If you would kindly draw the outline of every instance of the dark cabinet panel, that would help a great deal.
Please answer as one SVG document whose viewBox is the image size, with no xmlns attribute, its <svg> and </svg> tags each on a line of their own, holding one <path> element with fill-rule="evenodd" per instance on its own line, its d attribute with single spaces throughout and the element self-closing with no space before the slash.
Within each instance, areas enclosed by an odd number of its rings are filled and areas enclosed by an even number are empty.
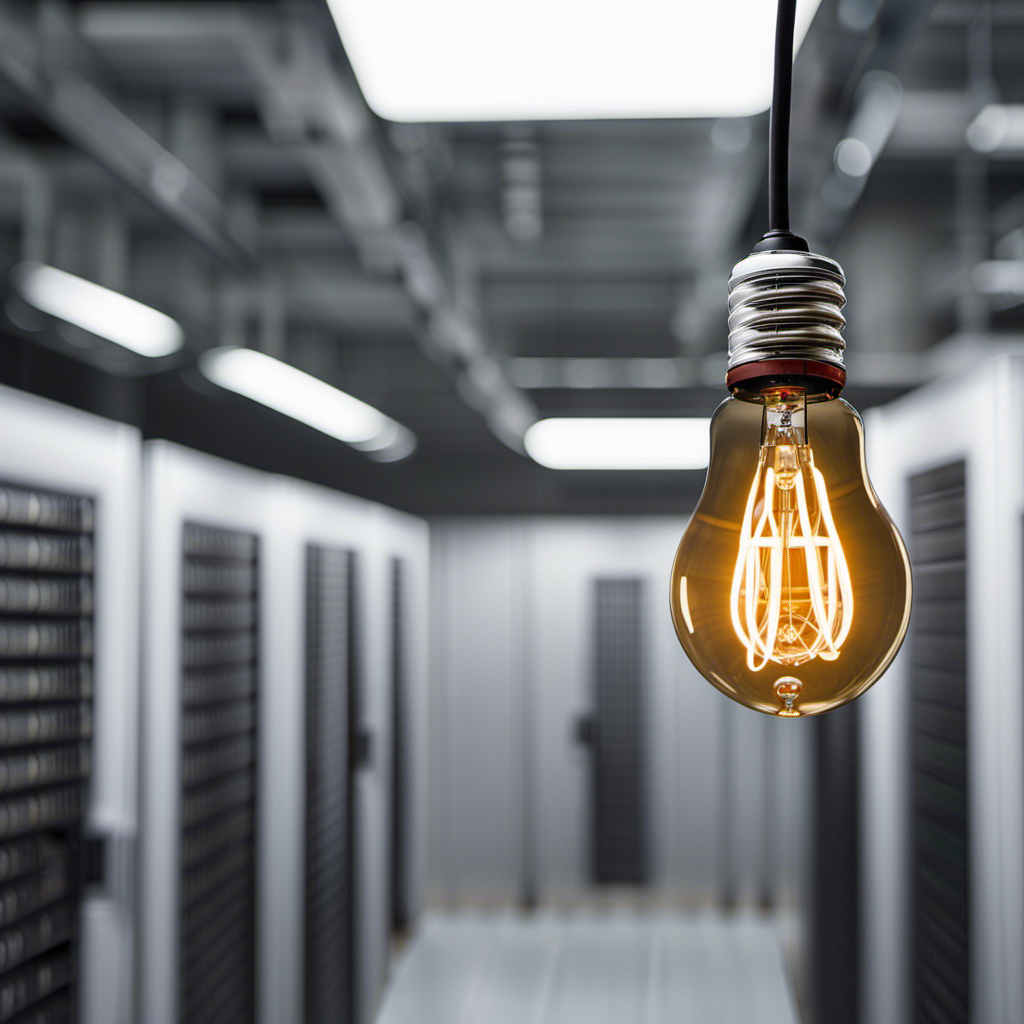
<svg viewBox="0 0 1024 1024">
<path fill-rule="evenodd" d="M 353 1019 L 355 969 L 354 814 L 354 774 L 358 743 L 358 655 L 355 622 L 358 600 L 355 555 L 348 550 L 311 545 L 307 550 L 307 646 L 306 669 L 307 794 L 306 817 L 306 931 L 305 982 L 306 1024 L 346 1024 Z"/>
<path fill-rule="evenodd" d="M 642 622 L 643 606 L 643 581 L 636 578 L 594 580 L 594 710 L 591 728 L 592 778 L 593 871 L 597 883 L 644 883 L 647 877 L 646 804 L 644 750 L 644 679 Z"/>
<path fill-rule="evenodd" d="M 252 1024 L 255 1015 L 256 841 L 256 806 L 258 703 L 258 539 L 250 534 L 186 522 L 184 529 L 182 672 L 182 736 L 180 1010 L 181 1024 Z"/>
<path fill-rule="evenodd" d="M 968 832 L 966 561 L 966 519 L 965 464 L 961 461 L 912 477 L 909 482 L 911 521 L 910 547 L 915 576 L 915 603 L 910 630 L 912 874 L 913 1024 L 943 1024 L 970 1020 L 969 931 L 970 891 Z"/>
</svg>

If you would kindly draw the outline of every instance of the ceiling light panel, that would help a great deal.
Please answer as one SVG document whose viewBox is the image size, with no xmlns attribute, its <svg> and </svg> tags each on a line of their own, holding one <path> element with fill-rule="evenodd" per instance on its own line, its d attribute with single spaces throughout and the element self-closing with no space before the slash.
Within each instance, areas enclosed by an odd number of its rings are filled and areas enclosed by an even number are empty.
<svg viewBox="0 0 1024 1024">
<path fill-rule="evenodd" d="M 368 105 L 382 118 L 404 122 L 747 116 L 767 110 L 771 100 L 772 58 L 775 10 L 774 0 L 327 0 Z M 799 0 L 795 36 L 797 46 L 806 33 L 820 0 Z"/>
<path fill-rule="evenodd" d="M 415 437 L 410 431 L 371 406 L 296 368 L 255 350 L 231 347 L 209 349 L 199 359 L 199 369 L 213 383 L 266 406 L 353 446 L 377 461 L 395 461 L 411 453 L 415 447 Z"/>
<path fill-rule="evenodd" d="M 536 462 L 548 468 L 564 470 L 681 470 L 706 468 L 709 460 L 709 418 L 615 418 L 609 417 L 595 418 L 575 417 L 542 419 L 527 430 L 524 441 L 527 452 Z"/>
<path fill-rule="evenodd" d="M 103 338 L 144 357 L 157 358 L 172 354 L 183 347 L 185 338 L 181 326 L 170 317 L 125 295 L 56 268 L 35 262 L 18 264 L 12 271 L 12 282 L 16 290 L 25 301 L 44 313 Z"/>
</svg>

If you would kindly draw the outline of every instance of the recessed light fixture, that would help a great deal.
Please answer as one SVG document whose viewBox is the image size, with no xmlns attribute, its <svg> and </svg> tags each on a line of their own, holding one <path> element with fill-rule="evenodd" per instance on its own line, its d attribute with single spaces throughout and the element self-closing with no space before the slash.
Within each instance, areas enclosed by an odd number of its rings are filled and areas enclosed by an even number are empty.
<svg viewBox="0 0 1024 1024">
<path fill-rule="evenodd" d="M 220 347 L 205 352 L 199 359 L 199 369 L 212 382 L 301 422 L 362 451 L 375 461 L 395 461 L 410 454 L 417 442 L 411 431 L 371 406 L 296 368 L 255 350 L 233 347 Z"/>
<path fill-rule="evenodd" d="M 548 468 L 564 470 L 681 470 L 706 468 L 709 460 L 709 420 L 705 418 L 595 418 L 546 418 L 528 428 L 524 440 L 527 452 L 536 462 Z"/>
<path fill-rule="evenodd" d="M 112 342 L 141 356 L 152 358 L 167 356 L 181 349 L 184 344 L 184 331 L 174 319 L 123 294 L 59 269 L 37 262 L 24 262 L 11 271 L 11 283 L 21 299 L 41 312 Z"/>
<path fill-rule="evenodd" d="M 400 122 L 486 121 L 564 119 L 750 116 L 767 110 L 771 97 L 771 50 L 763 44 L 773 31 L 774 9 L 769 0 L 327 0 L 367 103 L 381 117 Z M 796 22 L 797 45 L 803 37 L 821 0 L 800 0 Z"/>
</svg>

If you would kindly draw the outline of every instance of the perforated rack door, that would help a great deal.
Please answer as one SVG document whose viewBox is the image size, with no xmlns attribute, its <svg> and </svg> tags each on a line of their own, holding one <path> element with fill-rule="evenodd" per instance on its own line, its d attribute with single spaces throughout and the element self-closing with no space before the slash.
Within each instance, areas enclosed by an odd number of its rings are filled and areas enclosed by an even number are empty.
<svg viewBox="0 0 1024 1024">
<path fill-rule="evenodd" d="M 258 674 L 258 539 L 250 534 L 191 523 L 184 524 L 183 674 L 181 855 L 180 1016 L 183 1024 L 250 1024 L 254 1019 L 255 977 L 255 834 Z"/>
<path fill-rule="evenodd" d="M 643 581 L 638 578 L 594 580 L 594 666 L 593 781 L 594 879 L 600 883 L 643 883 L 647 876 L 647 861 L 644 753 L 644 710 L 642 642 Z"/>
<path fill-rule="evenodd" d="M 961 461 L 914 476 L 909 480 L 911 520 L 910 550 L 914 569 L 914 609 L 910 626 L 912 842 L 913 1021 L 917 1024 L 970 1020 L 969 937 L 969 868 L 967 762 L 966 523 L 965 464 Z"/>
<path fill-rule="evenodd" d="M 83 817 L 90 767 L 93 583 L 93 502 L 88 498 L 0 485 L 0 1021 L 21 1024 L 73 1024 L 77 1019 L 78 949 L 82 887 L 80 856 Z"/>
<path fill-rule="evenodd" d="M 815 1020 L 832 1024 L 857 1024 L 860 1020 L 860 814 L 859 705 L 855 703 L 816 718 L 816 786 L 814 824 L 815 839 L 813 907 L 812 975 Z"/>
<path fill-rule="evenodd" d="M 342 549 L 312 545 L 307 548 L 307 764 L 306 851 L 306 1024 L 346 1024 L 353 1019 L 355 966 L 353 865 L 354 841 L 353 767 L 356 712 L 353 630 L 355 573 L 355 553 Z"/>
<path fill-rule="evenodd" d="M 410 731 L 409 684 L 407 665 L 408 647 L 406 640 L 406 591 L 407 569 L 404 559 L 394 556 L 391 560 L 391 660 L 392 708 L 392 745 L 390 820 L 390 922 L 393 929 L 401 933 L 408 927 L 410 919 L 409 898 L 407 889 L 409 865 L 409 830 L 410 804 L 408 797 L 408 784 Z"/>
</svg>

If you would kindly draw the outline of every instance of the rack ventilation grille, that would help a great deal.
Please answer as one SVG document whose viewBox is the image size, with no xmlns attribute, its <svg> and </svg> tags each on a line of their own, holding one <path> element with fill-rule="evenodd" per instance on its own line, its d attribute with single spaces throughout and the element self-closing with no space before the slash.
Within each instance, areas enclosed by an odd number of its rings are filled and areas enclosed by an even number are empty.
<svg viewBox="0 0 1024 1024">
<path fill-rule="evenodd" d="M 258 662 L 258 539 L 250 534 L 187 522 L 184 527 L 183 630 L 180 986 L 180 1018 L 184 1024 L 253 1024 L 255 1008 L 255 894 Z"/>
<path fill-rule="evenodd" d="M 598 579 L 593 582 L 594 620 L 594 710 L 592 732 L 593 822 L 594 840 L 593 861 L 595 881 L 602 883 L 643 883 L 647 877 L 647 862 L 644 751 L 644 681 L 642 621 L 643 607 L 643 580 L 636 578 Z"/>
<path fill-rule="evenodd" d="M 354 661 L 355 555 L 343 549 L 311 545 L 307 550 L 307 668 L 306 945 L 306 1024 L 345 1024 L 353 1019 L 354 946 L 353 835 L 354 830 L 353 777 L 356 667 Z"/>
<path fill-rule="evenodd" d="M 969 1021 L 969 883 L 967 747 L 966 526 L 965 465 L 959 462 L 911 477 L 909 484 L 911 515 L 911 553 L 915 577 L 915 601 L 911 624 L 911 772 L 913 829 L 913 999 L 915 1024 Z"/>
</svg>

